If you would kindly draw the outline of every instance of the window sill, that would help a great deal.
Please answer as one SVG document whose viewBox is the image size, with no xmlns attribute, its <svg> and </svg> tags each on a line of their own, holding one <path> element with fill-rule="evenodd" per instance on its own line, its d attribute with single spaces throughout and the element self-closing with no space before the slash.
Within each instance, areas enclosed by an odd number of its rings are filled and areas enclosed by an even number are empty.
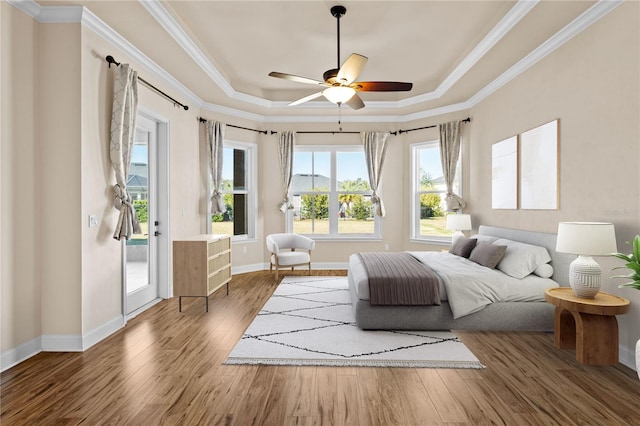
<svg viewBox="0 0 640 426">
<path fill-rule="evenodd" d="M 452 242 L 451 239 L 447 240 L 435 239 L 420 238 L 420 239 L 415 238 L 411 238 L 409 241 L 412 243 L 424 244 L 435 245 L 450 246 Z"/>
<path fill-rule="evenodd" d="M 316 241 L 329 242 L 380 242 L 384 240 L 380 237 L 376 236 L 372 237 L 357 236 L 349 237 L 323 236 L 322 236 L 305 234 L 301 234 Z"/>
</svg>

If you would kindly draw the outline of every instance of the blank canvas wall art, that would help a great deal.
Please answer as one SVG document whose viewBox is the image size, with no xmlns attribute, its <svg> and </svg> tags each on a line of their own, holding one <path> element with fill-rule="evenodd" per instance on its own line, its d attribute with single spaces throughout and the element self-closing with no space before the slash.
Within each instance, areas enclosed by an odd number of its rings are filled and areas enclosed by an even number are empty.
<svg viewBox="0 0 640 426">
<path fill-rule="evenodd" d="M 492 145 L 492 209 L 518 209 L 518 142 L 517 135 L 509 138 Z"/>
<path fill-rule="evenodd" d="M 520 134 L 520 209 L 558 209 L 558 119 Z"/>
</svg>

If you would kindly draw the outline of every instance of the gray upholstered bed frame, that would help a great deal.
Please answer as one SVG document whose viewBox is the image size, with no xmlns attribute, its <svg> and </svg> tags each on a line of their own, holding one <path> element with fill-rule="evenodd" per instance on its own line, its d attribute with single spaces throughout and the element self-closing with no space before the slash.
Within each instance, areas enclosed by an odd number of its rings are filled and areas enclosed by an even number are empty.
<svg viewBox="0 0 640 426">
<path fill-rule="evenodd" d="M 363 329 L 435 330 L 501 330 L 552 331 L 554 307 L 546 302 L 500 302 L 491 304 L 480 311 L 454 320 L 448 303 L 444 302 L 439 306 L 371 306 L 368 301 L 358 299 L 350 279 L 350 289 L 357 325 Z M 569 266 L 574 257 L 555 251 L 556 235 L 536 232 L 486 226 L 480 226 L 478 233 L 546 247 L 552 259 L 551 263 L 554 269 L 553 279 L 562 286 L 568 286 Z"/>
</svg>

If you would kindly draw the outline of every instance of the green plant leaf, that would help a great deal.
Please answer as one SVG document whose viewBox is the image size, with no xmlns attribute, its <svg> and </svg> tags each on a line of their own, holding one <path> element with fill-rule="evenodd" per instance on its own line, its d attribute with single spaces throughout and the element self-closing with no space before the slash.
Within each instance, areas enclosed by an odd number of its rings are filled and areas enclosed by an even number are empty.
<svg viewBox="0 0 640 426">
<path fill-rule="evenodd" d="M 627 262 L 632 262 L 632 259 L 628 256 L 624 254 L 620 253 L 613 253 L 612 255 L 617 258 L 618 258 Z"/>
<path fill-rule="evenodd" d="M 625 275 L 619 275 L 611 277 L 611 278 L 631 280 L 629 282 L 619 285 L 619 288 L 628 287 L 640 290 L 640 235 L 636 235 L 632 243 L 633 251 L 628 255 L 621 253 L 612 253 L 613 256 L 626 262 L 625 266 L 618 266 L 611 269 L 615 270 L 624 268 L 629 270 L 631 274 Z"/>
</svg>

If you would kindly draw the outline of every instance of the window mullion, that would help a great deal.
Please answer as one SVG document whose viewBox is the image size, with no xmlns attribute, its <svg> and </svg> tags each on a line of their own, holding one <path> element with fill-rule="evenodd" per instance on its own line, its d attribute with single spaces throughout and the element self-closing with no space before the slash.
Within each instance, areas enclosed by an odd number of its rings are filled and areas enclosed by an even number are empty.
<svg viewBox="0 0 640 426">
<path fill-rule="evenodd" d="M 331 176 L 330 183 L 331 185 L 329 193 L 329 235 L 334 237 L 338 236 L 338 213 L 339 209 L 337 191 L 337 172 L 336 151 L 334 148 L 330 154 L 330 172 Z"/>
</svg>

